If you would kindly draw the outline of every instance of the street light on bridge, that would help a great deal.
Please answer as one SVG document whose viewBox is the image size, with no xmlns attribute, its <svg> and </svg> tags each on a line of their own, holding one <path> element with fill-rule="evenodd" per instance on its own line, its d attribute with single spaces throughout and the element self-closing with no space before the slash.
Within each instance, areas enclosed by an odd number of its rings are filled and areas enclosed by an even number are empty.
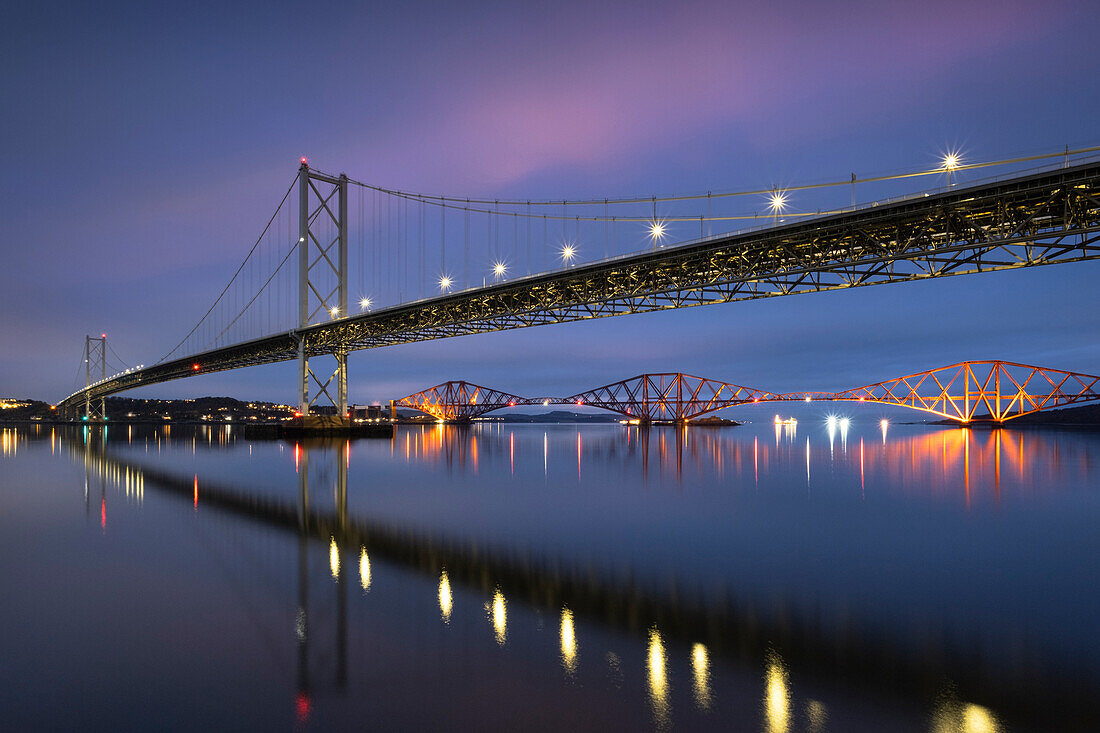
<svg viewBox="0 0 1100 733">
<path fill-rule="evenodd" d="M 769 207 L 775 218 L 775 223 L 777 224 L 779 215 L 785 208 L 788 196 L 787 192 L 773 189 L 769 199 Z"/>
<path fill-rule="evenodd" d="M 941 168 L 947 173 L 948 187 L 950 188 L 953 184 L 953 172 L 959 168 L 961 164 L 961 157 L 958 151 L 950 151 L 945 154 L 941 160 Z"/>
<path fill-rule="evenodd" d="M 650 222 L 649 231 L 649 235 L 655 246 L 667 236 L 665 221 L 655 219 Z"/>
</svg>

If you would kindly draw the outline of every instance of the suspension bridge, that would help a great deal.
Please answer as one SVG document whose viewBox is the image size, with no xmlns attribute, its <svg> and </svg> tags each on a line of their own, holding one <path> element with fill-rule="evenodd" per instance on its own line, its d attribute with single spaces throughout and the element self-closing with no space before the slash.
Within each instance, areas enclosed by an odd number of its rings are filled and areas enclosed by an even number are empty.
<svg viewBox="0 0 1100 733">
<path fill-rule="evenodd" d="M 85 383 L 58 404 L 63 413 L 94 421 L 106 418 L 104 397 L 122 391 L 202 374 L 286 361 L 298 361 L 295 403 L 304 422 L 323 412 L 347 415 L 349 352 L 441 338 L 677 308 L 1097 259 L 1100 253 L 1100 147 L 1084 149 L 966 165 L 952 154 L 934 168 L 790 187 L 665 197 L 541 201 L 436 196 L 389 189 L 314 170 L 303 157 L 296 176 L 242 264 L 202 318 L 172 350 L 153 365 L 124 366 L 109 377 L 107 336 L 86 339 L 83 354 Z M 931 175 L 947 181 L 938 188 L 856 205 L 856 186 L 880 186 Z M 966 395 L 960 409 L 946 392 L 929 411 L 965 421 L 974 418 Z M 1012 170 L 995 178 L 961 185 L 956 179 L 965 172 L 997 166 Z M 895 401 L 897 392 L 883 383 L 855 398 Z M 851 188 L 851 205 L 828 198 Z M 763 211 L 744 211 L 745 202 L 763 204 Z M 714 235 L 713 226 L 746 228 Z M 989 414 L 1001 415 L 999 392 Z M 620 399 L 608 393 L 605 402 L 619 405 Z M 351 274 L 359 269 L 354 296 Z M 796 211 L 796 196 L 807 203 Z"/>
</svg>

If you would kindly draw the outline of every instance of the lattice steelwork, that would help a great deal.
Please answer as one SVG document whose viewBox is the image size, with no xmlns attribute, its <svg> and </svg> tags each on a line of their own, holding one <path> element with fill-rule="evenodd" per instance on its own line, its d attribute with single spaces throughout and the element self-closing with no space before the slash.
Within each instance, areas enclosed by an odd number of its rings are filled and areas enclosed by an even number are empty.
<svg viewBox="0 0 1100 733">
<path fill-rule="evenodd" d="M 1066 405 L 1100 400 L 1100 377 L 1003 361 L 970 361 L 833 394 L 831 400 L 861 401 L 900 405 L 966 423 L 976 420 L 1002 422 L 1024 415 Z"/>
<path fill-rule="evenodd" d="M 404 397 L 395 402 L 399 406 L 412 408 L 449 422 L 463 422 L 501 408 L 519 405 L 538 404 L 542 401 L 525 398 L 463 381 L 449 381 L 415 394 Z"/>
<path fill-rule="evenodd" d="M 123 376 L 92 389 L 93 396 L 189 376 L 196 361 L 205 372 L 446 337 L 682 307 L 1096 259 L 1100 257 L 1100 163 L 1092 162 L 1072 167 L 897 201 L 763 230 L 713 238 L 502 283 L 366 313 L 167 362 Z M 84 399 L 82 392 L 68 399 Z"/>
<path fill-rule="evenodd" d="M 977 421 L 1003 422 L 1041 410 L 1100 400 L 1100 377 L 1003 361 L 970 361 L 841 392 L 796 392 L 779 394 L 680 373 L 645 374 L 566 397 L 527 398 L 460 381 L 448 382 L 396 401 L 398 405 L 417 409 L 445 421 L 466 421 L 498 409 L 520 405 L 570 405 L 603 408 L 644 422 L 659 421 L 684 422 L 711 412 L 748 403 L 823 401 L 854 401 L 899 405 L 965 423 Z"/>
<path fill-rule="evenodd" d="M 574 395 L 561 402 L 608 409 L 642 421 L 684 421 L 731 406 L 774 399 L 778 396 L 772 393 L 714 380 L 678 373 L 645 374 Z"/>
</svg>

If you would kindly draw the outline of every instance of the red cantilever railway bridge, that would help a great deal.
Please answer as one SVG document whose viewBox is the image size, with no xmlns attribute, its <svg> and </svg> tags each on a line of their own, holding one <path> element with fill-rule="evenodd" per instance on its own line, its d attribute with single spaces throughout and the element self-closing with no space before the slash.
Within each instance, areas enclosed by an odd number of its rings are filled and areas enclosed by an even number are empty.
<svg viewBox="0 0 1100 733">
<path fill-rule="evenodd" d="M 1096 376 L 1004 361 L 968 361 L 835 393 L 821 392 L 777 393 L 680 373 L 644 374 L 566 397 L 524 397 L 462 381 L 450 381 L 394 401 L 396 406 L 412 408 L 446 421 L 463 422 L 503 408 L 527 405 L 570 405 L 603 408 L 643 422 L 662 421 L 684 422 L 726 408 L 753 403 L 827 400 L 864 402 L 902 406 L 967 424 L 973 422 L 1001 423 L 1028 414 L 1059 407 L 1100 400 L 1100 377 Z"/>
</svg>

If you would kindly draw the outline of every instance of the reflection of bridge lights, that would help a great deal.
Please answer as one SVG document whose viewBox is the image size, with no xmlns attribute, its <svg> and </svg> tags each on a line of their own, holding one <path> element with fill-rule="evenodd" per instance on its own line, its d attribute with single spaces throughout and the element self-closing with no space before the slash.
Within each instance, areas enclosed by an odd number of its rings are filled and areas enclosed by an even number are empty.
<svg viewBox="0 0 1100 733">
<path fill-rule="evenodd" d="M 960 731 L 964 733 L 996 733 L 1001 730 L 1001 724 L 993 713 L 987 708 L 973 704 L 963 704 L 952 698 L 943 703 L 935 713 L 933 721 L 933 729 L 937 731 L 943 730 Z"/>
<path fill-rule="evenodd" d="M 307 626 L 307 618 L 305 610 L 300 607 L 297 610 L 295 618 L 295 636 L 299 642 L 303 642 L 307 640 L 308 627 Z"/>
<path fill-rule="evenodd" d="M 303 723 L 307 721 L 310 715 L 311 709 L 311 701 L 309 696 L 305 691 L 301 691 L 296 694 L 295 703 L 296 716 L 299 723 Z"/>
<path fill-rule="evenodd" d="M 881 419 L 880 422 L 880 426 L 883 438 L 883 444 L 885 444 L 888 426 L 889 424 L 887 419 Z"/>
<path fill-rule="evenodd" d="M 824 704 L 816 700 L 809 700 L 806 705 L 806 714 L 809 724 L 809 730 L 815 732 L 824 730 L 828 717 L 828 713 Z"/>
<path fill-rule="evenodd" d="M 766 665 L 766 690 L 764 704 L 764 711 L 766 723 L 766 730 L 770 733 L 784 733 L 789 729 L 790 719 L 790 697 L 788 687 L 787 671 L 781 658 L 774 651 L 769 653 Z"/>
<path fill-rule="evenodd" d="M 574 674 L 577 664 L 577 644 L 575 634 L 573 615 L 571 610 L 563 607 L 561 616 L 560 635 L 560 643 L 563 667 L 569 675 Z"/>
<path fill-rule="evenodd" d="M 333 536 L 330 540 L 330 553 L 329 557 L 330 563 L 330 570 L 334 579 L 338 578 L 340 567 L 340 559 L 339 550 L 334 538 Z"/>
<path fill-rule="evenodd" d="M 968 704 L 964 711 L 963 718 L 964 730 L 968 733 L 995 733 L 999 728 L 997 720 L 988 709 L 978 705 L 972 704 Z"/>
<path fill-rule="evenodd" d="M 649 638 L 647 660 L 647 678 L 651 703 L 658 728 L 666 728 L 669 721 L 669 688 L 666 670 L 666 657 L 662 639 L 658 630 L 654 627 L 649 632 Z"/>
<path fill-rule="evenodd" d="M 371 583 L 371 571 L 369 558 L 365 547 L 362 546 L 359 564 L 359 570 L 361 585 L 364 591 L 369 591 Z"/>
<path fill-rule="evenodd" d="M 695 643 L 692 649 L 692 667 L 694 686 L 694 696 L 697 706 L 702 709 L 709 708 L 711 701 L 709 663 L 707 648 L 703 644 Z"/>
<path fill-rule="evenodd" d="M 441 573 L 438 590 L 438 599 L 443 621 L 449 624 L 452 610 L 453 598 L 448 575 L 444 568 Z"/>
<path fill-rule="evenodd" d="M 494 630 L 495 639 L 499 645 L 503 646 L 506 641 L 506 602 L 501 592 L 498 588 L 494 593 L 490 610 L 491 619 Z"/>
</svg>

